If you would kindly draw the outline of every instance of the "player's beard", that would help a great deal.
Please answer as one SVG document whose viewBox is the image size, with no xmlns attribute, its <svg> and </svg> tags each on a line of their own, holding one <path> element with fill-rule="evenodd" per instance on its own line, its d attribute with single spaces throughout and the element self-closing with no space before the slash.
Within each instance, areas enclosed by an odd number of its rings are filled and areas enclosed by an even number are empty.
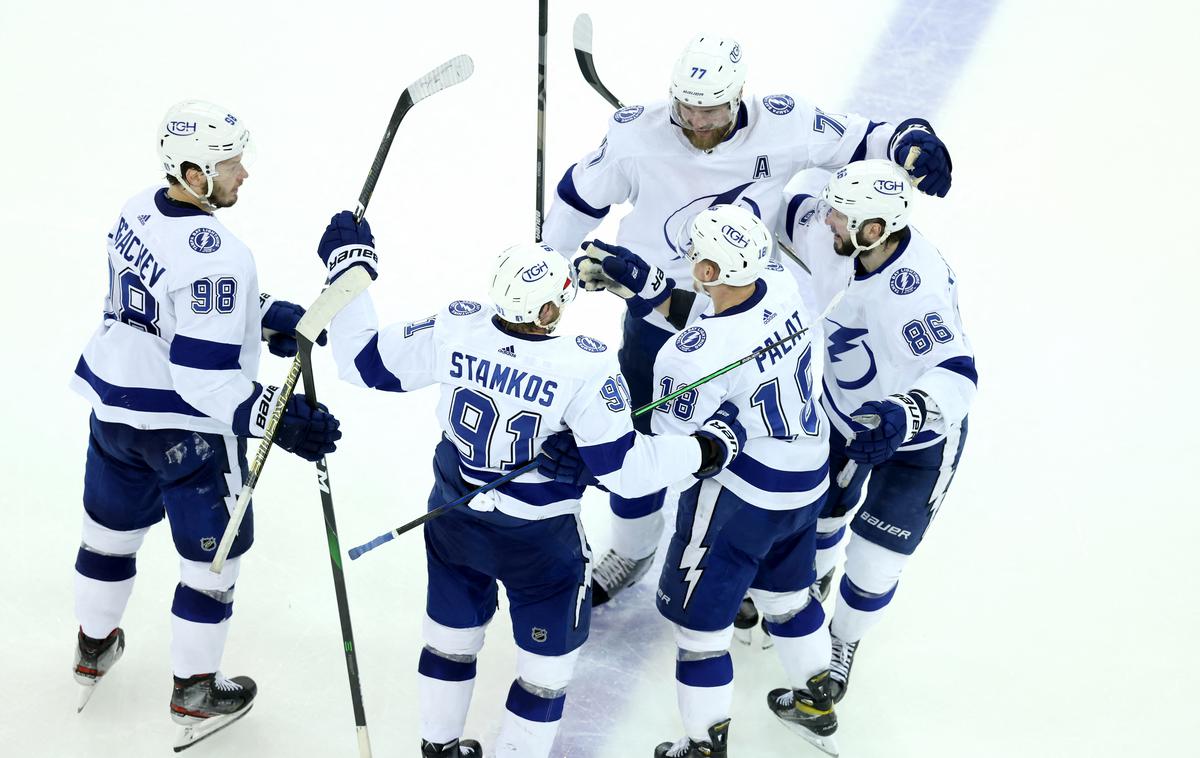
<svg viewBox="0 0 1200 758">
<path fill-rule="evenodd" d="M 227 208 L 233 206 L 237 201 L 237 196 L 233 191 L 225 190 L 215 185 L 214 186 L 208 198 L 209 203 L 216 208 Z"/>
<path fill-rule="evenodd" d="M 706 151 L 714 149 L 719 144 L 728 136 L 732 125 L 720 129 L 715 129 L 702 131 L 698 131 L 687 129 L 683 129 L 685 135 L 689 141 L 695 148 Z"/>
<path fill-rule="evenodd" d="M 835 235 L 834 238 L 833 247 L 836 254 L 843 257 L 850 257 L 854 255 L 855 251 L 854 243 L 849 239 L 845 239 Z"/>
</svg>

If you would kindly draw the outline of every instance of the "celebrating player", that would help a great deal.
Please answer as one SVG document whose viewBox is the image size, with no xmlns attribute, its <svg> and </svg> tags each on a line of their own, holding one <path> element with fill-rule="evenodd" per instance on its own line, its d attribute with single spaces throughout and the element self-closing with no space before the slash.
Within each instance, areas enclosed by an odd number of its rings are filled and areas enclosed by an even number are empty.
<svg viewBox="0 0 1200 758">
<path fill-rule="evenodd" d="M 853 518 L 836 608 L 832 622 L 832 677 L 835 702 L 844 697 L 859 640 L 878 622 L 895 593 L 901 572 L 924 537 L 954 475 L 967 435 L 967 412 L 976 392 L 977 376 L 972 349 L 964 331 L 958 305 L 957 278 L 936 248 L 908 223 L 914 192 L 908 177 L 889 161 L 869 160 L 850 164 L 833 175 L 816 169 L 799 173 L 788 185 L 789 206 L 796 208 L 785 231 L 798 256 L 811 271 L 811 285 L 817 304 L 829 302 L 854 274 L 849 288 L 825 321 L 826 373 L 822 402 L 833 424 L 830 434 L 831 468 L 835 476 L 819 522 L 816 593 L 823 599 L 829 590 L 846 523 L 859 500 L 863 503 Z M 783 262 L 802 280 L 810 276 L 785 257 Z"/>
<path fill-rule="evenodd" d="M 215 217 L 216 210 L 234 205 L 248 173 L 242 162 L 251 137 L 242 123 L 226 109 L 200 101 L 184 101 L 169 109 L 159 129 L 158 153 L 168 182 L 139 192 L 126 203 L 108 237 L 108 289 L 102 323 L 86 345 L 71 384 L 93 407 L 83 497 L 83 536 L 76 563 L 75 604 L 79 628 L 74 674 L 85 688 L 79 709 L 123 652 L 126 638 L 119 624 L 133 587 L 136 554 L 151 526 L 167 516 L 182 565 L 173 600 L 171 660 L 175 679 L 170 709 L 173 720 L 188 726 L 180 745 L 208 736 L 248 712 L 256 693 L 255 681 L 245 676 L 227 678 L 218 671 L 227 635 L 240 559 L 253 543 L 253 516 L 248 513 L 221 574 L 212 574 L 208 568 L 247 472 L 246 437 L 261 437 L 278 401 L 277 387 L 255 383 L 263 338 L 275 354 L 295 355 L 294 330 L 305 309 L 260 293 L 252 252 Z M 274 442 L 309 461 L 335 450 L 339 422 L 324 409 L 312 411 L 299 394 L 286 403 Z"/>
<path fill-rule="evenodd" d="M 631 202 L 634 208 L 622 219 L 616 241 L 678 281 L 690 281 L 692 264 L 686 259 L 687 231 L 698 212 L 724 203 L 747 207 L 773 230 L 781 213 L 780 194 L 786 180 L 801 169 L 813 166 L 835 168 L 862 158 L 885 158 L 910 167 L 922 191 L 944 197 L 951 185 L 951 163 L 945 147 L 925 120 L 913 118 L 896 124 L 878 123 L 856 115 L 829 114 L 793 94 L 780 93 L 758 98 L 745 95 L 746 66 L 741 47 L 732 39 L 700 34 L 689 43 L 673 69 L 669 100 L 618 109 L 600 146 L 564 172 L 543 230 L 546 243 L 570 256 L 616 203 Z M 598 605 L 636 581 L 648 569 L 662 529 L 661 493 L 631 500 L 614 494 L 610 500 L 615 516 L 612 549 L 600 560 L 595 573 L 594 600 Z M 619 359 L 636 408 L 650 401 L 653 394 L 653 358 L 689 312 L 687 298 L 677 297 L 666 315 L 651 309 L 626 313 Z M 640 431 L 650 430 L 648 416 L 634 421 Z M 657 295 L 665 300 L 669 291 L 656 282 Z"/>
<path fill-rule="evenodd" d="M 456 499 L 535 458 L 550 435 L 571 430 L 589 470 L 607 487 L 630 496 L 644 495 L 685 478 L 713 476 L 736 455 L 745 434 L 727 409 L 685 435 L 642 436 L 632 429 L 625 385 L 607 345 L 588 336 L 560 337 L 551 334 L 576 291 L 565 259 L 548 245 L 535 243 L 509 248 L 496 261 L 490 289 L 491 305 L 458 299 L 427 319 L 380 328 L 369 295 L 361 295 L 335 316 L 330 328 L 333 351 L 343 377 L 360 386 L 400 392 L 440 383 L 437 417 L 445 435 L 434 453 L 435 485 L 429 499 L 430 509 Z M 429 584 L 419 665 L 422 754 L 427 757 L 482 756 L 478 741 L 461 739 L 484 635 L 497 607 L 497 580 L 506 587 L 517 651 L 517 677 L 510 688 L 495 754 L 531 758 L 548 755 L 562 714 L 566 689 L 590 623 L 591 556 L 578 514 L 587 472 L 564 458 L 522 475 L 425 524 Z M 370 226 L 345 212 L 334 216 L 318 248 L 332 280 L 356 264 L 376 269 Z"/>
</svg>

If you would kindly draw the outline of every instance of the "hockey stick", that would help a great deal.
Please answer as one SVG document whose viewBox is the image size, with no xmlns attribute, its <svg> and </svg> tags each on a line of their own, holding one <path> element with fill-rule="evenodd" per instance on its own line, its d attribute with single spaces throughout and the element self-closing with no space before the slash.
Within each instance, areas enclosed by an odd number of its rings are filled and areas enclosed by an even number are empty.
<svg viewBox="0 0 1200 758">
<path fill-rule="evenodd" d="M 621 110 L 624 106 L 613 93 L 607 89 L 598 76 L 594 62 L 592 50 L 593 24 L 588 14 L 579 14 L 574 22 L 573 41 L 577 62 L 584 78 L 590 86 L 614 108 Z"/>
<path fill-rule="evenodd" d="M 548 23 L 548 0 L 539 0 L 538 84 L 536 164 L 535 209 L 535 227 L 534 242 L 541 242 L 544 213 L 544 171 L 546 92 L 547 33 Z"/>
<path fill-rule="evenodd" d="M 537 458 L 462 497 L 438 507 L 409 522 L 362 545 L 349 549 L 349 555 L 353 561 L 363 554 L 392 540 L 410 530 L 433 519 L 483 493 L 493 490 L 503 484 L 538 467 Z M 803 327 L 798 331 L 766 345 L 712 373 L 634 411 L 632 415 L 636 417 L 652 411 L 656 408 L 667 403 L 692 390 L 747 363 L 775 350 L 808 332 L 810 327 Z"/>
</svg>

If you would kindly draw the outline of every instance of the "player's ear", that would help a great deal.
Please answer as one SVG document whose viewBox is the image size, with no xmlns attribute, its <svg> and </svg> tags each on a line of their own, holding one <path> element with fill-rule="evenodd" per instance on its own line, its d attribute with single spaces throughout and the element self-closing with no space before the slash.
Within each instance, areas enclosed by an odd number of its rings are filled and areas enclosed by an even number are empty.
<svg viewBox="0 0 1200 758">
<path fill-rule="evenodd" d="M 544 324 L 552 322 L 557 316 L 557 307 L 552 303 L 548 302 L 544 304 L 539 312 L 538 321 Z"/>
<path fill-rule="evenodd" d="M 195 164 L 185 163 L 183 167 L 184 168 L 183 175 L 186 182 L 194 189 L 201 191 L 206 188 L 206 183 L 203 171 Z"/>
</svg>

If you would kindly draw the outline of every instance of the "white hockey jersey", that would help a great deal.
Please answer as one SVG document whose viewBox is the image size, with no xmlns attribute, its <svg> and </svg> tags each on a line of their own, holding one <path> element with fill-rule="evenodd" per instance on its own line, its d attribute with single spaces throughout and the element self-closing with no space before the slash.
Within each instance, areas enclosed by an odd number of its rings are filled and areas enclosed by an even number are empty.
<svg viewBox="0 0 1200 758">
<path fill-rule="evenodd" d="M 862 158 L 890 158 L 895 127 L 854 115 L 827 114 L 801 98 L 788 94 L 775 94 L 760 98 L 747 97 L 741 105 L 735 132 L 710 152 L 694 148 L 671 119 L 669 101 L 630 106 L 617 111 L 599 148 L 568 169 L 557 187 L 557 195 L 543 227 L 543 240 L 571 259 L 587 234 L 599 224 L 612 205 L 629 201 L 634 208 L 621 220 L 616 243 L 628 248 L 650 263 L 661 267 L 682 286 L 689 282 L 691 266 L 681 253 L 692 219 L 700 212 L 716 204 L 739 204 L 751 210 L 774 230 L 785 182 L 799 170 L 814 166 L 836 168 Z"/>
<path fill-rule="evenodd" d="M 409 391 L 436 383 L 442 386 L 436 414 L 445 436 L 458 447 L 461 473 L 466 481 L 478 487 L 535 458 L 547 436 L 570 428 L 589 467 L 605 487 L 627 497 L 645 496 L 689 476 L 701 466 L 699 441 L 685 436 L 652 437 L 638 434 L 632 428 L 628 391 L 617 366 L 616 351 L 592 337 L 519 334 L 502 329 L 492 307 L 468 300 L 456 300 L 428 319 L 379 327 L 370 295 L 365 292 L 335 316 L 330 327 L 331 346 L 342 377 L 355 384 L 387 391 Z M 534 469 L 497 488 L 496 509 L 511 516 L 535 521 L 578 511 L 583 488 L 548 480 Z"/>
<path fill-rule="evenodd" d="M 827 206 L 818 199 L 831 174 L 820 170 L 803 171 L 787 184 L 786 212 L 780 227 L 798 261 L 785 254 L 781 262 L 797 278 L 802 291 L 810 290 L 814 310 L 823 310 L 843 288 L 847 292 L 824 321 L 825 369 L 822 403 L 842 436 L 850 435 L 849 416 L 867 401 L 879 400 L 891 394 L 920 389 L 932 398 L 939 411 L 930 415 L 923 430 L 901 450 L 914 450 L 934 444 L 944 437 L 949 426 L 959 424 L 966 415 L 976 392 L 977 376 L 972 348 L 964 331 L 958 305 L 956 277 L 936 248 L 910 225 L 911 238 L 872 274 L 852 273 L 852 260 L 834 253 L 832 232 L 824 221 Z"/>
<path fill-rule="evenodd" d="M 142 191 L 127 202 L 108 237 L 108 286 L 102 323 L 84 348 L 70 386 L 90 401 L 97 418 L 143 429 L 177 428 L 230 435 L 235 411 L 251 416 L 250 431 L 261 436 L 265 420 L 248 412 L 263 391 L 255 381 L 260 357 L 261 315 L 266 298 L 260 298 L 255 264 L 251 251 L 214 216 L 192 206 L 168 200 L 165 187 L 155 186 Z"/>
<path fill-rule="evenodd" d="M 804 335 L 692 390 L 655 411 L 652 427 L 656 433 L 689 433 L 695 431 L 726 400 L 738 407 L 738 418 L 747 431 L 747 442 L 741 454 L 715 478 L 744 501 L 765 509 L 786 510 L 810 505 L 828 489 L 828 425 L 816 396 L 821 381 L 819 356 L 815 356 L 810 334 L 811 316 L 790 275 L 773 264 L 755 284 L 755 293 L 742 304 L 713 316 L 711 302 L 707 312 L 662 347 L 655 362 L 656 395 L 661 398 L 787 335 L 804 331 Z"/>
</svg>

